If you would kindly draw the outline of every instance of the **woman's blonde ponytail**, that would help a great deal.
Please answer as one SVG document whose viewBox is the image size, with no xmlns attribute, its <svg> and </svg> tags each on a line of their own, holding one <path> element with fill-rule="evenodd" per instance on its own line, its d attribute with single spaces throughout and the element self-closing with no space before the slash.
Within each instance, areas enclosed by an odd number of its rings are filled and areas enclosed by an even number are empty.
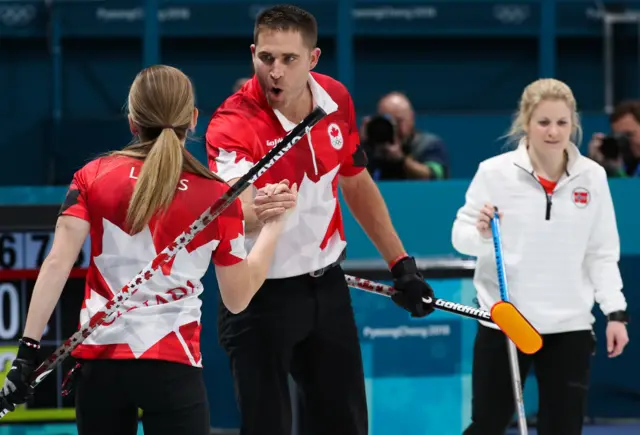
<svg viewBox="0 0 640 435">
<path fill-rule="evenodd" d="M 132 232 L 138 234 L 157 212 L 165 210 L 172 202 L 181 175 L 183 164 L 182 143 L 172 128 L 164 128 L 149 151 L 144 161 L 131 198 L 127 215 L 127 222 Z"/>
<path fill-rule="evenodd" d="M 138 74 L 131 87 L 128 100 L 129 118 L 137 136 L 138 141 L 110 154 L 130 157 L 144 162 L 136 182 L 127 213 L 127 224 L 131 233 L 137 233 L 145 227 L 156 213 L 166 210 L 173 200 L 183 170 L 207 178 L 222 181 L 197 160 L 184 148 L 187 132 L 191 126 L 195 112 L 195 97 L 192 84 L 188 77 L 176 68 L 164 65 L 156 65 L 143 70 Z"/>
</svg>

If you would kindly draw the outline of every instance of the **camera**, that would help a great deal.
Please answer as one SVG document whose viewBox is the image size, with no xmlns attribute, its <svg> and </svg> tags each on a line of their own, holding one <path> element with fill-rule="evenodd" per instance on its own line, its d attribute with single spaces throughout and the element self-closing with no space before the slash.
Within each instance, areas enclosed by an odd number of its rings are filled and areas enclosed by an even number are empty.
<svg viewBox="0 0 640 435">
<path fill-rule="evenodd" d="M 623 149 L 627 149 L 630 144 L 629 136 L 625 133 L 618 133 L 616 134 L 608 135 L 602 139 L 601 145 L 599 149 L 605 159 L 614 160 L 618 158 Z"/>
<path fill-rule="evenodd" d="M 392 118 L 380 115 L 375 115 L 366 123 L 365 132 L 368 142 L 374 147 L 379 145 L 395 143 L 396 139 L 396 128 L 395 123 Z"/>
</svg>

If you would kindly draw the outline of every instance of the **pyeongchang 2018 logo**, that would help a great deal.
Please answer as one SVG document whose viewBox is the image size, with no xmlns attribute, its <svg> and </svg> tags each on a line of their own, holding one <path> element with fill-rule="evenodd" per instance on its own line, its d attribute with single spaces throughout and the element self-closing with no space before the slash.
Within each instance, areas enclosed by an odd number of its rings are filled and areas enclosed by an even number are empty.
<svg viewBox="0 0 640 435">
<path fill-rule="evenodd" d="M 433 325 L 417 326 L 411 326 L 401 325 L 394 327 L 383 327 L 377 328 L 365 326 L 362 330 L 363 337 L 371 340 L 383 338 L 398 339 L 412 337 L 425 339 L 430 337 L 447 336 L 451 336 L 451 329 L 450 325 L 444 324 L 431 324 Z"/>
</svg>

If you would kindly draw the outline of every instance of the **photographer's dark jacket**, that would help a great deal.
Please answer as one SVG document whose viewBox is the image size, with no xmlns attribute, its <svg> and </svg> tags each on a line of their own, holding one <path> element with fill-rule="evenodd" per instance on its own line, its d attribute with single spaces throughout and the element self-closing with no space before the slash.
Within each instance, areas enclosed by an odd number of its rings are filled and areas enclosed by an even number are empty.
<svg viewBox="0 0 640 435">
<path fill-rule="evenodd" d="M 415 160 L 427 165 L 432 169 L 433 179 L 444 179 L 448 178 L 449 166 L 447 151 L 443 141 L 436 135 L 429 133 L 417 132 L 409 143 L 404 145 Z"/>
<path fill-rule="evenodd" d="M 640 177 L 640 160 L 633 155 L 629 149 L 624 149 L 621 151 L 622 155 L 623 164 L 621 168 L 615 163 L 611 163 L 607 161 L 603 162 L 602 165 L 605 169 L 608 177 L 613 178 Z"/>
<path fill-rule="evenodd" d="M 430 133 L 420 132 L 416 132 L 411 139 L 403 144 L 403 151 L 405 155 L 410 156 L 417 161 L 428 166 L 431 170 L 433 180 L 449 178 L 449 164 L 448 157 L 445 145 L 439 137 Z M 373 178 L 377 180 L 401 180 L 408 179 L 404 165 L 404 161 L 394 162 L 378 159 L 370 156 L 368 168 Z"/>
</svg>

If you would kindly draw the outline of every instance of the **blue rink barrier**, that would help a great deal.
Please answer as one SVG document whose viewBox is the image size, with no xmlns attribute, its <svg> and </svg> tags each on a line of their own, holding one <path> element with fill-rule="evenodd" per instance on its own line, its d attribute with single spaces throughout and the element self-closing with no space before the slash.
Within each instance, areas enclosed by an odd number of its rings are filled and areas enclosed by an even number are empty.
<svg viewBox="0 0 640 435">
<path fill-rule="evenodd" d="M 471 408 L 471 380 L 473 348 L 477 325 L 475 320 L 438 310 L 426 318 L 416 319 L 395 305 L 389 298 L 353 288 L 351 293 L 362 352 L 369 412 L 369 435 L 385 435 L 394 433 L 421 434 L 459 435 L 470 422 Z M 451 258 L 447 259 L 417 259 L 418 267 L 440 298 L 470 306 L 477 306 L 475 299 L 476 295 L 471 276 L 475 262 Z M 383 262 L 348 261 L 343 265 L 347 273 L 386 284 L 393 284 L 384 277 L 388 272 Z M 537 386 L 531 381 L 525 399 L 528 417 L 534 417 L 537 411 Z M 368 263 L 379 267 L 362 267 Z"/>
<path fill-rule="evenodd" d="M 392 433 L 414 434 L 419 433 L 460 434 L 470 420 L 471 376 L 473 342 L 476 330 L 476 321 L 444 312 L 437 312 L 424 319 L 413 319 L 404 311 L 394 305 L 388 298 L 352 289 L 353 304 L 361 342 L 370 418 L 370 435 L 384 435 Z M 470 279 L 434 279 L 429 281 L 438 293 L 438 297 L 471 305 L 475 290 Z"/>
</svg>

